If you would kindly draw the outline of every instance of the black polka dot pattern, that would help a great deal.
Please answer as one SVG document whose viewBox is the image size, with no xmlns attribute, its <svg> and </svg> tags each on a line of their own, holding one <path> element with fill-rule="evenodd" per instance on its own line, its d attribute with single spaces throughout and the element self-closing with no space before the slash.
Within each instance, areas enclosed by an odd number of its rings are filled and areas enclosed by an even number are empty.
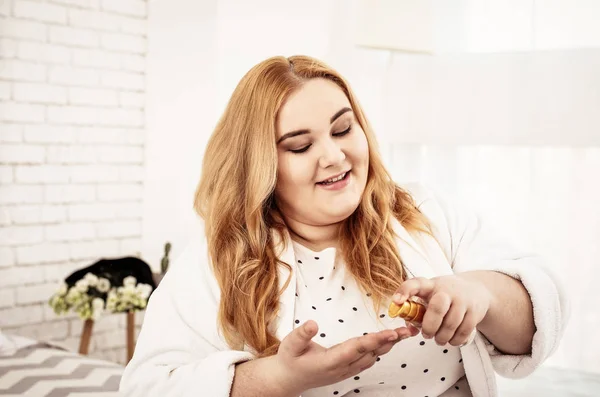
<svg viewBox="0 0 600 397">
<path fill-rule="evenodd" d="M 301 296 L 296 290 L 294 324 L 298 325 L 309 320 L 315 320 L 319 326 L 318 343 L 327 348 L 347 340 L 360 334 L 360 327 L 364 327 L 363 336 L 383 330 L 402 326 L 397 319 L 391 319 L 384 310 L 378 313 L 373 313 L 373 308 L 366 298 L 373 297 L 371 292 L 361 292 L 360 287 L 350 279 L 343 265 L 339 271 L 334 273 L 332 251 L 324 250 L 319 256 L 304 252 L 301 256 L 296 251 L 298 266 L 297 288 L 302 291 Z M 449 388 L 459 390 L 463 385 L 455 382 L 464 374 L 459 349 L 449 346 L 440 348 L 434 343 L 428 343 L 420 337 L 414 337 L 402 341 L 391 351 L 384 356 L 373 357 L 375 362 L 373 366 L 347 379 L 326 387 L 327 395 L 337 396 L 355 394 L 369 394 L 374 388 L 397 393 L 399 397 L 407 394 L 427 397 L 426 393 L 432 393 L 434 384 L 437 390 Z M 424 361 L 418 360 L 411 354 L 404 354 L 418 346 L 418 354 L 428 358 Z M 306 293 L 301 288 L 302 284 L 307 288 Z M 328 302 L 325 306 L 321 302 Z"/>
</svg>

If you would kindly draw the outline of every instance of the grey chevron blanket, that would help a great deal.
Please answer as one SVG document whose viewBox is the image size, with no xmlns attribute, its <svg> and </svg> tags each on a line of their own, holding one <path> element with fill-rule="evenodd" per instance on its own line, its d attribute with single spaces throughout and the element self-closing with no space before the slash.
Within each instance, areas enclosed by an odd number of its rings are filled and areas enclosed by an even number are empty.
<svg viewBox="0 0 600 397">
<path fill-rule="evenodd" d="M 119 397 L 118 389 L 123 367 L 116 364 L 83 356 L 48 345 L 39 343 L 19 349 L 13 354 L 9 356 L 0 356 L 0 397 L 14 396 L 42 397 Z"/>
</svg>

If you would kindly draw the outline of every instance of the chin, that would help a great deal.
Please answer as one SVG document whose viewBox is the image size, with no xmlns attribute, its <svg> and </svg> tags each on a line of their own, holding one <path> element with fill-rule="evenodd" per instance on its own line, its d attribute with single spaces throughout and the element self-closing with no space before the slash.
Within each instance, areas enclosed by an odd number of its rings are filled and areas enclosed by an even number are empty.
<svg viewBox="0 0 600 397">
<path fill-rule="evenodd" d="M 337 223 L 342 221 L 351 216 L 355 212 L 359 205 L 359 200 L 356 200 L 356 202 L 351 202 L 338 205 L 332 206 L 324 210 L 323 212 L 327 219 L 331 219 L 331 223 Z"/>
</svg>

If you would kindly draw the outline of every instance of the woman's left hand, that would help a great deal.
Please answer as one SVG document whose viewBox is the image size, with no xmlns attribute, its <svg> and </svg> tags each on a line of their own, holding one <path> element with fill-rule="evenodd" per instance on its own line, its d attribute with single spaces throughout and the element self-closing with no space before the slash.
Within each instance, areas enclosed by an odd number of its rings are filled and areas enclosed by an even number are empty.
<svg viewBox="0 0 600 397">
<path fill-rule="evenodd" d="M 423 337 L 427 339 L 434 338 L 438 345 L 444 345 L 448 343 L 454 346 L 460 346 L 468 343 L 472 332 L 485 317 L 490 307 L 492 300 L 492 293 L 480 282 L 465 275 L 453 275 L 437 277 L 431 279 L 423 278 L 415 278 L 404 281 L 393 297 L 393 301 L 399 305 L 409 298 L 415 296 L 420 298 L 427 302 L 427 309 L 424 316 L 421 330 Z"/>
</svg>

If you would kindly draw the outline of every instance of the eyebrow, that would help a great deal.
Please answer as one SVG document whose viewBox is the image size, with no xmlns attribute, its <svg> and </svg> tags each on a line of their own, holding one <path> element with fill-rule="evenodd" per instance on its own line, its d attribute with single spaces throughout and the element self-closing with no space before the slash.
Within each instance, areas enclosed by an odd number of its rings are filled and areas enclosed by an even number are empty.
<svg viewBox="0 0 600 397">
<path fill-rule="evenodd" d="M 278 139 L 277 144 L 278 144 L 287 139 L 301 135 L 307 134 L 311 132 L 307 129 L 302 129 L 300 130 L 292 131 L 285 134 L 280 138 Z M 347 112 L 353 111 L 352 110 L 352 109 L 348 107 L 344 107 L 335 113 L 330 119 L 330 125 L 334 122 L 341 116 Z"/>
</svg>

